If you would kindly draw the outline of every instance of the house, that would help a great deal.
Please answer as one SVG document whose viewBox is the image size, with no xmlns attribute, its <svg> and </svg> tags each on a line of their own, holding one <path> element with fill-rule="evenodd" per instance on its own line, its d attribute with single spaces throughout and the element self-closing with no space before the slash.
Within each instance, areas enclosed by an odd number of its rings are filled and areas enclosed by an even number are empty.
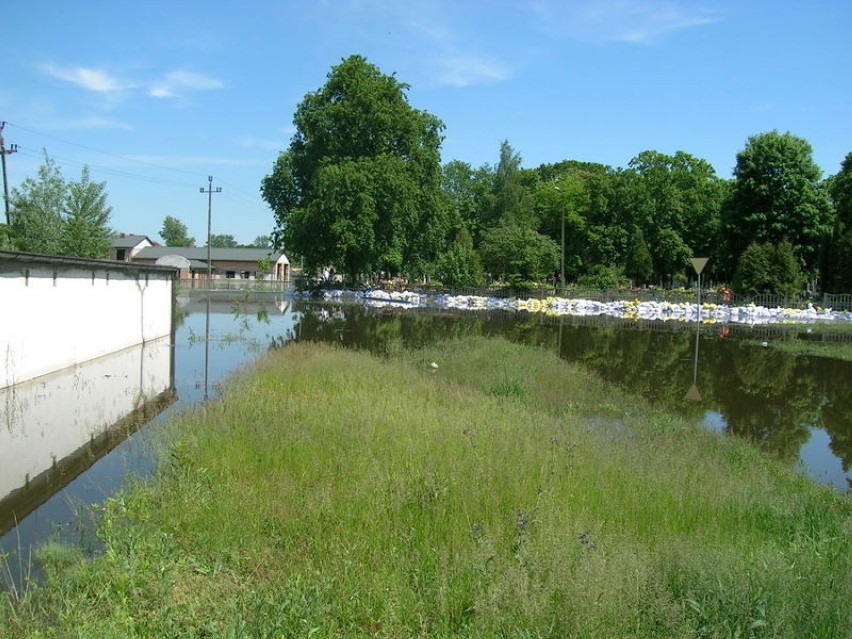
<svg viewBox="0 0 852 639">
<path fill-rule="evenodd" d="M 132 258 L 133 263 L 169 265 L 179 268 L 180 278 L 206 278 L 209 271 L 213 279 L 257 279 L 285 281 L 290 279 L 291 273 L 289 261 L 285 254 L 266 248 L 209 248 L 209 266 L 208 263 L 208 247 L 174 247 L 148 246 L 135 253 Z"/>
<path fill-rule="evenodd" d="M 147 236 L 121 233 L 111 238 L 111 242 L 112 246 L 109 259 L 126 262 L 132 262 L 135 255 L 141 250 L 155 245 Z"/>
</svg>

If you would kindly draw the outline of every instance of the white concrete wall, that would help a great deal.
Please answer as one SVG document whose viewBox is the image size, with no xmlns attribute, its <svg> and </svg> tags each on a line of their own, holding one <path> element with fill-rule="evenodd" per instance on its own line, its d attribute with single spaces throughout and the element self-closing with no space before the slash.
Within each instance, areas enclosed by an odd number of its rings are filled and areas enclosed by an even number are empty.
<svg viewBox="0 0 852 639">
<path fill-rule="evenodd" d="M 19 383 L 123 349 L 171 334 L 174 276 L 174 270 L 97 260 L 76 260 L 0 252 L 0 388 Z"/>
</svg>

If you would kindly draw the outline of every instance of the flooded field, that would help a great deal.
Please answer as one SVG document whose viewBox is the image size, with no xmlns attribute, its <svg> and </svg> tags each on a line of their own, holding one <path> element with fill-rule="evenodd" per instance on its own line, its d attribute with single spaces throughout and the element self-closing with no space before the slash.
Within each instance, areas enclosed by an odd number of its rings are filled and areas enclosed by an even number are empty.
<svg viewBox="0 0 852 639">
<path fill-rule="evenodd" d="M 554 350 L 564 358 L 583 362 L 607 380 L 641 394 L 710 428 L 746 439 L 812 477 L 814 481 L 847 492 L 852 481 L 852 398 L 847 390 L 852 364 L 832 359 L 790 355 L 768 347 L 771 340 L 784 338 L 788 328 L 629 321 L 610 318 L 549 317 L 522 312 L 437 310 L 301 300 L 279 294 L 191 293 L 180 298 L 173 343 L 159 343 L 105 358 L 0 392 L 0 552 L 25 553 L 31 544 L 56 536 L 68 541 L 94 545 L 87 522 L 90 505 L 102 501 L 132 477 L 145 477 L 156 463 L 147 427 L 213 396 L 226 377 L 266 352 L 295 340 L 323 340 L 384 354 L 459 335 L 499 335 Z"/>
</svg>

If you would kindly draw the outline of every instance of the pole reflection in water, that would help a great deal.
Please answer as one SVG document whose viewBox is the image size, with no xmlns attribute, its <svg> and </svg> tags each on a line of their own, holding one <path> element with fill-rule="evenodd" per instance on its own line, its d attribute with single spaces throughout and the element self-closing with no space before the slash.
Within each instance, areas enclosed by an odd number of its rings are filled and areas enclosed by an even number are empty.
<svg viewBox="0 0 852 639">
<path fill-rule="evenodd" d="M 687 392 L 684 398 L 691 401 L 701 401 L 701 395 L 698 389 L 697 383 L 698 369 L 700 330 L 700 322 L 698 322 L 696 328 L 693 373 L 693 378 L 692 385 Z"/>
<path fill-rule="evenodd" d="M 205 401 L 209 399 L 209 354 L 210 332 L 210 293 L 208 292 L 206 299 L 205 328 L 205 349 L 204 372 L 204 399 Z"/>
</svg>

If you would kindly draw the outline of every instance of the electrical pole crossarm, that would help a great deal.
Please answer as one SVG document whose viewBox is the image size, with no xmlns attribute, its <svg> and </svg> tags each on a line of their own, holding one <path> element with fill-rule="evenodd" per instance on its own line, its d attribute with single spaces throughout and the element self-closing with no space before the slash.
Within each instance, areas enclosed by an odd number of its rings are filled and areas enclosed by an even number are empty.
<svg viewBox="0 0 852 639">
<path fill-rule="evenodd" d="M 3 121 L 0 124 L 0 158 L 2 161 L 2 172 L 4 196 L 6 224 L 10 226 L 10 204 L 8 190 L 8 184 L 6 164 L 6 156 L 13 153 L 17 152 L 18 148 L 18 144 L 12 144 L 9 149 L 6 149 L 3 134 L 3 130 L 7 122 Z"/>
</svg>

